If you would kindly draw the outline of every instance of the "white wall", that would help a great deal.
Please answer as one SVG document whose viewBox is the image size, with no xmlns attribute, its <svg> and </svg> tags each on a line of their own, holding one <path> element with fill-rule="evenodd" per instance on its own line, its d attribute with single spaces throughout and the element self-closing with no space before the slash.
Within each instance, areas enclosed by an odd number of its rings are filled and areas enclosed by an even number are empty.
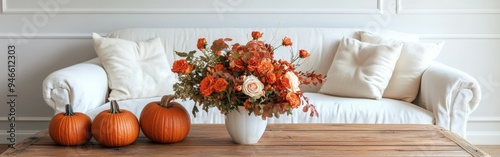
<svg viewBox="0 0 500 157">
<path fill-rule="evenodd" d="M 274 1 L 256 0 L 249 1 L 237 0 L 185 0 L 181 1 L 167 0 L 109 0 L 105 1 L 97 0 L 2 0 L 2 11 L 0 15 L 0 65 L 5 67 L 0 68 L 0 143 L 7 143 L 9 124 L 7 118 L 9 114 L 7 84 L 7 46 L 13 43 L 16 47 L 16 88 L 17 92 L 16 121 L 18 140 L 40 129 L 46 129 L 53 112 L 43 101 L 41 89 L 43 79 L 52 71 L 96 57 L 90 37 L 90 32 L 107 33 L 117 29 L 141 27 L 277 27 L 280 23 L 282 27 L 354 27 L 375 30 L 381 28 L 392 29 L 404 32 L 420 34 L 423 41 L 432 41 L 445 40 L 446 44 L 437 60 L 469 73 L 479 81 L 482 87 L 483 99 L 479 107 L 472 115 L 469 121 L 468 140 L 475 144 L 500 144 L 500 105 L 496 105 L 500 100 L 500 62 L 496 61 L 500 56 L 500 1 L 496 0 L 316 0 L 305 1 L 295 0 L 278 0 Z"/>
</svg>

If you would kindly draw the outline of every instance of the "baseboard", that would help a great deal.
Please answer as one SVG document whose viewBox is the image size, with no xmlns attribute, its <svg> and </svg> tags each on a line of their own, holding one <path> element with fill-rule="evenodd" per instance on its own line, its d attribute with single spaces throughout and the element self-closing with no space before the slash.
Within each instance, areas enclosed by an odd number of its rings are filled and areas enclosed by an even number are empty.
<svg viewBox="0 0 500 157">
<path fill-rule="evenodd" d="M 467 132 L 467 141 L 475 145 L 500 145 L 500 131 L 471 131 Z"/>
<path fill-rule="evenodd" d="M 41 130 L 44 130 L 48 128 L 48 124 L 52 117 L 16 117 L 16 122 L 15 120 L 16 126 L 16 130 L 15 135 L 16 143 L 21 141 L 29 137 L 37 132 Z M 11 143 L 8 138 L 10 137 L 10 133 L 9 133 L 4 129 L 9 129 L 10 122 L 9 122 L 7 117 L 0 117 L 0 144 L 11 144 Z"/>
<path fill-rule="evenodd" d="M 31 136 L 41 130 L 20 130 L 15 132 L 15 142 L 18 143 Z M 0 144 L 13 144 L 7 139 L 10 137 L 10 133 L 7 133 L 7 130 L 0 130 Z"/>
<path fill-rule="evenodd" d="M 466 140 L 475 145 L 500 145 L 500 126 L 500 117 L 469 117 L 468 123 L 467 126 L 467 135 Z"/>
</svg>

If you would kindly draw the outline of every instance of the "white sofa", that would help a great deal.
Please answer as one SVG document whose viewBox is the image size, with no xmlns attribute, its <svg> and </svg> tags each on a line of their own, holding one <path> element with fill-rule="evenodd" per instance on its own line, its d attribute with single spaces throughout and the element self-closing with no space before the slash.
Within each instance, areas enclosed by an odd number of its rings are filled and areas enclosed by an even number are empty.
<svg viewBox="0 0 500 157">
<path fill-rule="evenodd" d="M 319 117 L 312 117 L 296 109 L 291 116 L 283 116 L 278 119 L 272 118 L 268 119 L 269 123 L 358 123 L 381 124 L 435 124 L 465 137 L 466 125 L 469 114 L 477 108 L 481 97 L 480 89 L 476 80 L 465 73 L 440 63 L 434 62 L 422 75 L 419 94 L 413 103 L 384 98 L 378 100 L 372 99 L 339 97 L 318 93 L 319 87 L 304 87 L 305 94 L 316 107 L 319 112 Z M 173 51 L 188 51 L 196 49 L 196 40 L 201 37 L 205 37 L 208 41 L 229 36 L 235 41 L 245 42 L 252 38 L 248 35 L 255 30 L 263 32 L 265 37 L 274 35 L 278 37 L 287 36 L 294 39 L 294 49 L 307 49 L 313 55 L 298 70 L 306 70 L 315 69 L 319 73 L 326 74 L 331 64 L 342 37 L 346 36 L 359 39 L 358 29 L 344 28 L 262 28 L 255 29 L 246 28 L 163 28 L 159 29 L 130 29 L 114 31 L 107 35 L 111 38 L 120 38 L 135 41 L 143 41 L 155 37 L 160 37 L 164 45 L 168 61 L 171 65 L 178 58 Z M 109 108 L 107 100 L 109 92 L 107 75 L 98 58 L 97 58 L 53 72 L 43 81 L 43 96 L 47 104 L 54 109 L 55 113 L 62 112 L 65 104 L 72 104 L 75 111 L 87 113 L 92 119 L 100 112 Z M 140 99 L 124 100 L 119 102 L 121 109 L 127 109 L 139 116 L 142 109 L 149 101 L 160 101 L 160 96 Z M 200 111 L 195 118 L 192 114 L 191 119 L 193 123 L 224 123 L 224 117 L 214 108 L 208 112 Z M 180 101 L 189 112 L 195 104 L 191 101 Z M 276 58 L 282 58 L 287 59 L 286 53 L 276 53 Z M 380 34 L 390 36 L 396 32 L 386 31 Z"/>
</svg>

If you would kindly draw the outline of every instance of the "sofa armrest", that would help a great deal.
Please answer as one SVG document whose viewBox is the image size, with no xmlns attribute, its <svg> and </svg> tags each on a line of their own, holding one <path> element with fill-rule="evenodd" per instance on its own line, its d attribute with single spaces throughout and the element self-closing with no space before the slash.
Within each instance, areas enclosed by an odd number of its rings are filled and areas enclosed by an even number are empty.
<svg viewBox="0 0 500 157">
<path fill-rule="evenodd" d="M 436 125 L 440 126 L 457 134 L 465 138 L 466 127 L 469 114 L 477 108 L 481 99 L 481 92 L 479 84 L 474 78 L 467 74 L 454 68 L 448 66 L 437 62 L 434 62 L 422 75 L 421 85 L 419 97 L 416 104 L 428 110 L 433 112 Z"/>
<path fill-rule="evenodd" d="M 65 104 L 72 104 L 75 112 L 81 112 L 85 113 L 86 111 L 97 107 L 105 103 L 108 93 L 108 82 L 107 75 L 98 58 L 94 58 L 94 59 L 84 62 L 65 68 L 56 71 L 48 75 L 43 82 L 43 89 L 42 91 L 45 102 L 55 110 L 54 114 L 65 111 Z"/>
</svg>

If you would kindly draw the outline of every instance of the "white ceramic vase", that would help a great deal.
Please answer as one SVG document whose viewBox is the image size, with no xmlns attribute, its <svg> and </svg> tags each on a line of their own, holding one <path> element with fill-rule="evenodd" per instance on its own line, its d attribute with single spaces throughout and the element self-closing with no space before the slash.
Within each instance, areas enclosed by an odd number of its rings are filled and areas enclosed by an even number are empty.
<svg viewBox="0 0 500 157">
<path fill-rule="evenodd" d="M 242 106 L 239 107 L 240 112 L 236 111 L 232 111 L 226 116 L 225 123 L 227 130 L 234 142 L 241 144 L 254 144 L 258 142 L 262 136 L 266 128 L 267 124 L 267 120 L 262 120 L 262 116 L 255 116 L 254 114 L 248 115 L 248 111 Z"/>
</svg>

